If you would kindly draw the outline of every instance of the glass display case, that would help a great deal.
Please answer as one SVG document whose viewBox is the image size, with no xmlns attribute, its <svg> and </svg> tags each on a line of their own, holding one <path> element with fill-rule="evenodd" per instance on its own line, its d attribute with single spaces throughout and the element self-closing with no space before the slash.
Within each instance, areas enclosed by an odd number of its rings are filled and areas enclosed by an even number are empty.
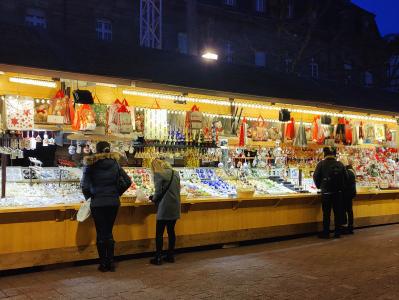
<svg viewBox="0 0 399 300">
<path fill-rule="evenodd" d="M 78 203 L 84 200 L 80 187 L 80 180 L 82 172 L 80 169 L 63 167 L 55 168 L 45 168 L 35 166 L 31 167 L 7 167 L 6 198 L 0 200 L 0 207 L 12 207 L 16 206 L 37 207 L 49 206 L 59 204 L 73 204 Z"/>
</svg>

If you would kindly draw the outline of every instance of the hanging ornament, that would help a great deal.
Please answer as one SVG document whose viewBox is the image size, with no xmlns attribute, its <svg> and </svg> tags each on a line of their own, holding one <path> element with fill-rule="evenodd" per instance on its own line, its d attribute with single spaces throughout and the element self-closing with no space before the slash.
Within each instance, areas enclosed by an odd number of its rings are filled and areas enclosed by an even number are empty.
<svg viewBox="0 0 399 300">
<path fill-rule="evenodd" d="M 245 135 L 246 131 L 245 129 L 246 123 L 246 118 L 244 117 L 243 121 L 240 126 L 239 141 L 239 145 L 240 147 L 244 147 L 245 145 L 245 139 L 246 133 Z"/>
</svg>

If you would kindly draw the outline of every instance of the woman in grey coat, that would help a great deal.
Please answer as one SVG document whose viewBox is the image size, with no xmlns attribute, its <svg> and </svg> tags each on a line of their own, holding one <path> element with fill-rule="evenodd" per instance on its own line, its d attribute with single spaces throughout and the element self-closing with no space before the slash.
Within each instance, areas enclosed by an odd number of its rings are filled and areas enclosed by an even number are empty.
<svg viewBox="0 0 399 300">
<path fill-rule="evenodd" d="M 180 180 L 179 173 L 173 170 L 169 164 L 156 158 L 152 163 L 152 169 L 154 177 L 155 192 L 151 199 L 155 204 L 157 208 L 156 237 L 156 255 L 150 262 L 156 265 L 162 265 L 163 235 L 166 227 L 168 235 L 168 251 L 164 260 L 172 263 L 175 261 L 174 256 L 174 251 L 176 238 L 175 233 L 175 226 L 176 222 L 180 217 Z"/>
</svg>

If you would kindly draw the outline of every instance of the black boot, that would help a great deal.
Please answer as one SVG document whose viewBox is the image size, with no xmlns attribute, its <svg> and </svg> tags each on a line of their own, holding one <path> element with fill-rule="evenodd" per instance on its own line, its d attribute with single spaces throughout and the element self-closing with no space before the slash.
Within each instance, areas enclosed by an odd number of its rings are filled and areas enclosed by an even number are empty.
<svg viewBox="0 0 399 300">
<path fill-rule="evenodd" d="M 174 263 L 175 262 L 174 251 L 175 250 L 170 250 L 172 249 L 168 250 L 167 254 L 164 258 L 164 261 L 171 263 Z"/>
<path fill-rule="evenodd" d="M 99 258 L 100 263 L 98 269 L 98 270 L 102 272 L 106 272 L 109 270 L 107 264 L 107 252 L 106 245 L 104 241 L 97 241 L 97 247 Z"/>
<path fill-rule="evenodd" d="M 114 249 L 115 241 L 112 239 L 106 241 L 106 252 L 107 253 L 106 260 L 106 265 L 110 272 L 115 272 L 114 255 Z"/>
<path fill-rule="evenodd" d="M 160 254 L 156 254 L 154 258 L 150 260 L 150 263 L 154 265 L 162 265 L 162 255 Z"/>
<path fill-rule="evenodd" d="M 323 239 L 329 239 L 330 237 L 330 233 L 328 232 L 324 232 L 324 231 L 318 234 L 318 238 Z"/>
<path fill-rule="evenodd" d="M 334 237 L 334 238 L 338 239 L 336 238 L 341 238 L 341 236 L 342 230 L 340 226 L 339 226 L 335 228 Z"/>
</svg>

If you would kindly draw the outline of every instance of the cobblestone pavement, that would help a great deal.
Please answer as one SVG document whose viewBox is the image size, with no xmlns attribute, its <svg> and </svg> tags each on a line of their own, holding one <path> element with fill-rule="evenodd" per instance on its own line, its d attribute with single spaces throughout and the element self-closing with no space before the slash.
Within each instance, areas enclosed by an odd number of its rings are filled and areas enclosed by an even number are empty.
<svg viewBox="0 0 399 300">
<path fill-rule="evenodd" d="M 165 264 L 159 267 L 148 264 L 148 258 L 125 260 L 120 262 L 116 273 L 98 273 L 95 265 L 75 266 L 25 274 L 0 277 L 0 299 L 154 299 L 399 299 L 399 225 L 393 225 L 359 230 L 352 236 L 347 236 L 338 240 L 319 240 L 313 237 L 233 248 L 183 253 L 178 256 L 175 264 Z"/>
</svg>

